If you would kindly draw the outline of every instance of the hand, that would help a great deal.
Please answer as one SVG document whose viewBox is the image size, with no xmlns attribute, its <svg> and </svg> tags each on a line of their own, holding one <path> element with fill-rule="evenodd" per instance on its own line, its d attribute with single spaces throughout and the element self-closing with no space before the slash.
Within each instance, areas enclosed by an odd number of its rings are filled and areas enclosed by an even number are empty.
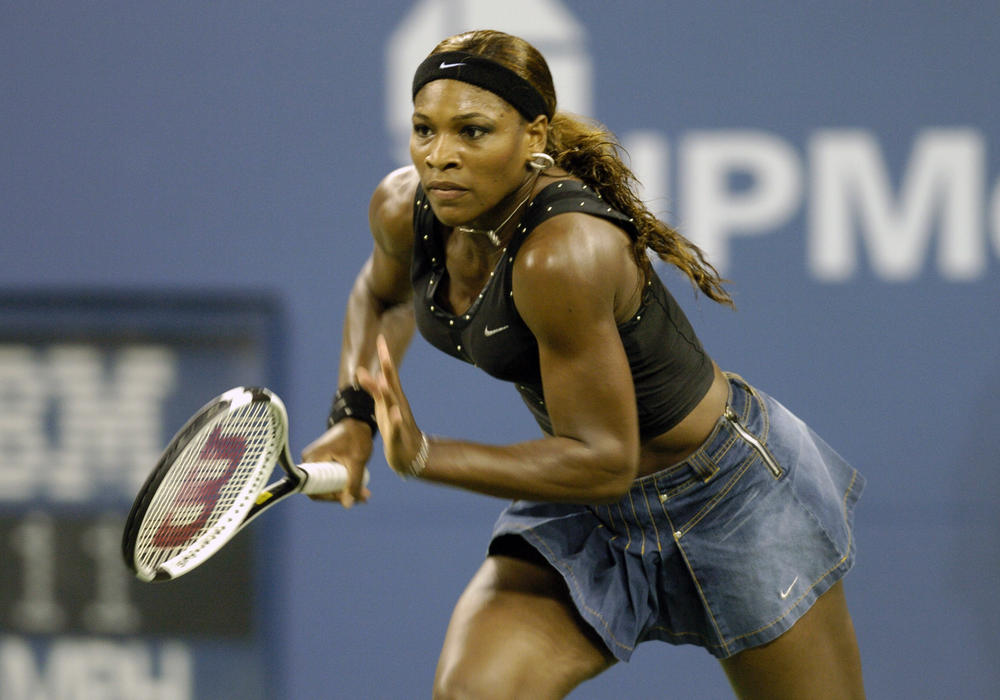
<svg viewBox="0 0 1000 700">
<path fill-rule="evenodd" d="M 366 502 L 370 496 L 370 492 L 362 483 L 365 466 L 369 460 L 373 449 L 373 437 L 370 427 L 361 421 L 347 419 L 337 423 L 305 448 L 302 453 L 303 461 L 317 462 L 332 461 L 342 464 L 347 468 L 349 476 L 348 486 L 339 492 L 311 495 L 314 500 L 339 502 L 345 507 L 350 508 L 356 502 Z"/>
<path fill-rule="evenodd" d="M 360 385 L 374 397 L 376 418 L 383 440 L 386 461 L 393 470 L 401 474 L 407 474 L 410 466 L 416 458 L 421 446 L 422 433 L 416 424 L 404 393 L 384 336 L 378 335 L 377 346 L 380 369 L 378 376 L 374 376 L 362 367 L 358 368 L 356 378 Z"/>
</svg>

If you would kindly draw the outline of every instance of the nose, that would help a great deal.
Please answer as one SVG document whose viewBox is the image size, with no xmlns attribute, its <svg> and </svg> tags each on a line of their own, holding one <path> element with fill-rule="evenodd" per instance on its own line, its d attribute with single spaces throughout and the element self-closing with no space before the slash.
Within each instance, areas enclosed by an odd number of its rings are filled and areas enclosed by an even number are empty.
<svg viewBox="0 0 1000 700">
<path fill-rule="evenodd" d="M 459 163 L 458 154 L 453 140 L 442 134 L 433 139 L 427 150 L 424 160 L 427 166 L 439 170 L 444 170 L 453 167 L 457 167 Z"/>
</svg>

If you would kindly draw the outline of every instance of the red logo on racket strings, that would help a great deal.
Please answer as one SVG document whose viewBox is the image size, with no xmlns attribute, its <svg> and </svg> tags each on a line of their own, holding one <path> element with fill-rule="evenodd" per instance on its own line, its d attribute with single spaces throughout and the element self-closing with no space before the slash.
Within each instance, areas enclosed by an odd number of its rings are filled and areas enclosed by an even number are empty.
<svg viewBox="0 0 1000 700">
<path fill-rule="evenodd" d="M 222 436 L 218 426 L 209 437 L 198 457 L 199 460 L 225 461 L 226 465 L 222 473 L 210 479 L 201 478 L 197 471 L 192 478 L 181 486 L 170 510 L 153 537 L 153 545 L 164 549 L 181 546 L 198 533 L 208 519 L 219 499 L 221 490 L 239 464 L 247 451 L 246 439 L 236 435 Z M 201 507 L 195 518 L 181 525 L 173 524 L 174 517 L 186 511 L 190 512 L 193 507 Z M 198 471 L 202 468 L 199 463 Z"/>
</svg>

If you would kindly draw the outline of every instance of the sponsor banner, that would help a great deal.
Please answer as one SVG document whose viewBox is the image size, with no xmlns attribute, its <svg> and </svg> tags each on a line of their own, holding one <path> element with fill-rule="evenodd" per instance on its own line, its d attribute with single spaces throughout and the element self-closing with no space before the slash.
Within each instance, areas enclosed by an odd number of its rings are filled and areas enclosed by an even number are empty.
<svg viewBox="0 0 1000 700">
<path fill-rule="evenodd" d="M 238 384 L 272 384 L 277 381 L 279 309 L 267 299 L 122 298 L 82 294 L 14 296 L 0 300 L 0 546 L 5 575 L 0 578 L 0 696 L 7 700 L 105 697 L 186 699 L 223 696 L 212 691 L 247 686 L 240 698 L 267 698 L 263 675 L 265 644 L 257 619 L 257 587 L 261 578 L 253 551 L 254 533 L 245 533 L 205 566 L 176 582 L 157 586 L 139 582 L 125 566 L 120 547 L 125 518 L 140 485 L 153 468 L 165 443 L 194 411 L 218 393 Z"/>
</svg>

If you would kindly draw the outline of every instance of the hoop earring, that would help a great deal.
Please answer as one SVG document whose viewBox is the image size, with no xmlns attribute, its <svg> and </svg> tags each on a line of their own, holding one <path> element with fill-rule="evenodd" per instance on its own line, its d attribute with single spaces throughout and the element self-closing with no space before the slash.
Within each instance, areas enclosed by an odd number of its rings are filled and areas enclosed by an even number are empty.
<svg viewBox="0 0 1000 700">
<path fill-rule="evenodd" d="M 555 159 L 547 153 L 541 152 L 532 153 L 527 165 L 536 171 L 540 172 L 555 165 Z"/>
</svg>

